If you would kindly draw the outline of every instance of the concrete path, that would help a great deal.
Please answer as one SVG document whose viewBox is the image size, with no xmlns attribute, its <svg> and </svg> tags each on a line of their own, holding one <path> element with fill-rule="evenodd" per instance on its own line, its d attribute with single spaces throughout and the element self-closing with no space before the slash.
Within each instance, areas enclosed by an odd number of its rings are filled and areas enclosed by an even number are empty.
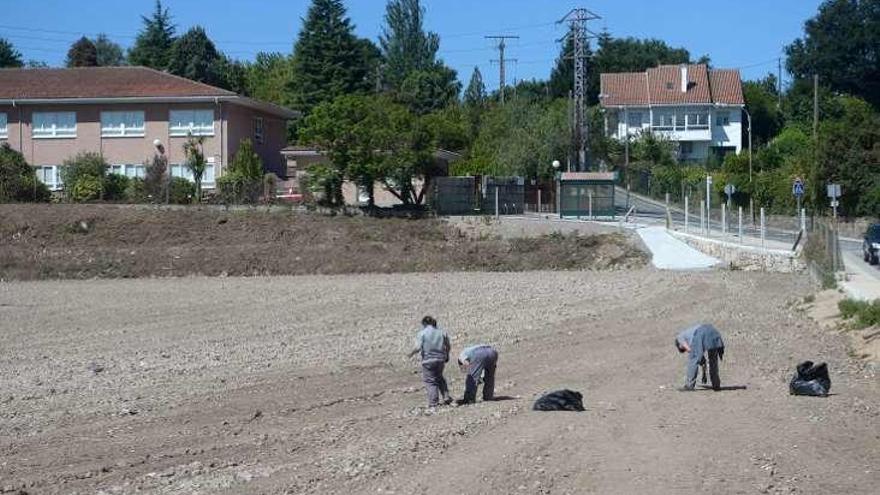
<svg viewBox="0 0 880 495">
<path fill-rule="evenodd" d="M 659 269 L 670 270 L 698 270 L 707 269 L 719 264 L 720 260 L 702 253 L 670 235 L 664 227 L 647 227 L 638 230 L 638 234 L 652 254 L 652 264 Z"/>
<path fill-rule="evenodd" d="M 861 253 L 843 250 L 842 254 L 846 272 L 846 279 L 840 282 L 840 285 L 849 297 L 859 300 L 871 301 L 880 299 L 880 281 L 877 277 L 877 267 L 869 264 L 863 261 Z"/>
</svg>

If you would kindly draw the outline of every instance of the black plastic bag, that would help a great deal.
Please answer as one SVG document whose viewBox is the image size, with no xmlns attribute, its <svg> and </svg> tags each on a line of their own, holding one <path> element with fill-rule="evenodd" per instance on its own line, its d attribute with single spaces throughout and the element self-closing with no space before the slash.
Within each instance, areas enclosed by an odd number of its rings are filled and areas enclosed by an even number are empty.
<svg viewBox="0 0 880 495">
<path fill-rule="evenodd" d="M 584 411 L 583 401 L 583 397 L 581 393 L 571 390 L 565 389 L 547 393 L 536 400 L 533 406 L 533 410 L 540 411 Z"/>
<path fill-rule="evenodd" d="M 822 363 L 815 365 L 810 361 L 805 361 L 797 366 L 797 372 L 790 382 L 790 395 L 824 396 L 828 395 L 830 391 L 831 383 L 826 363 Z"/>
</svg>

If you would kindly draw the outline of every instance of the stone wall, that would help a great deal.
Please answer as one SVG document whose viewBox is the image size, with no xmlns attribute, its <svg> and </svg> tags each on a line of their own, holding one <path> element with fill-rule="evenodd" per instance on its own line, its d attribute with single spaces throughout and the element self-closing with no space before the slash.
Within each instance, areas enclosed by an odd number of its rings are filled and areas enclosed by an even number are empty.
<svg viewBox="0 0 880 495">
<path fill-rule="evenodd" d="M 786 273 L 800 273 L 806 271 L 806 264 L 802 257 L 800 248 L 796 251 L 775 249 L 762 249 L 758 247 L 746 246 L 713 239 L 708 239 L 692 235 L 669 230 L 669 234 L 707 255 L 720 259 L 726 265 L 733 269 L 749 271 L 766 271 Z"/>
</svg>

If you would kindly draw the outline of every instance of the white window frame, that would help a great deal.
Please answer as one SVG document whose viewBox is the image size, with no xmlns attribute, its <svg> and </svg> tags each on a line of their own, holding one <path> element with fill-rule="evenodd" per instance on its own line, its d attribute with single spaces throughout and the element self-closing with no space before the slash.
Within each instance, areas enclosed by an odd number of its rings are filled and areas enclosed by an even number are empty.
<svg viewBox="0 0 880 495">
<path fill-rule="evenodd" d="M 130 178 L 128 179 L 137 178 L 145 179 L 146 167 L 144 164 L 111 164 L 107 173 L 120 175 Z"/>
<path fill-rule="evenodd" d="M 0 139 L 8 139 L 8 117 L 6 113 L 0 112 Z"/>
<path fill-rule="evenodd" d="M 213 109 L 205 109 L 192 109 L 170 110 L 168 122 L 169 126 L 169 135 L 173 137 L 185 137 L 190 135 L 197 136 L 214 136 L 215 132 L 214 127 L 214 122 L 215 114 Z M 210 127 L 207 123 L 197 124 L 200 116 L 206 116 L 210 113 Z M 182 125 L 175 125 L 175 122 L 187 122 Z"/>
<path fill-rule="evenodd" d="M 77 123 L 75 111 L 66 111 L 62 112 L 33 112 L 31 119 L 32 125 L 32 139 L 68 139 L 77 137 Z M 63 116 L 68 117 L 72 116 L 73 127 L 63 127 L 59 125 L 59 116 Z M 49 122 L 38 128 L 37 125 L 38 115 Z"/>
<path fill-rule="evenodd" d="M 63 187 L 63 183 L 61 177 L 61 173 L 60 166 L 48 165 L 50 166 L 34 166 L 34 172 L 38 180 L 46 185 L 50 190 L 55 191 L 61 190 Z M 50 171 L 52 179 L 51 181 L 45 181 L 45 175 L 46 171 Z"/>
<path fill-rule="evenodd" d="M 709 121 L 708 123 L 709 116 L 708 112 L 700 111 L 691 111 L 686 114 L 687 120 L 687 128 L 695 130 L 704 130 L 709 128 Z M 692 117 L 696 117 L 696 123 L 692 122 Z M 700 117 L 703 117 L 704 122 L 700 124 Z"/>
<path fill-rule="evenodd" d="M 675 113 L 670 113 L 666 112 L 656 111 L 653 116 L 653 121 L 651 124 L 653 130 L 670 131 L 674 130 L 675 126 Z M 667 125 L 667 120 L 671 118 L 671 119 Z"/>
<path fill-rule="evenodd" d="M 716 125 L 720 127 L 726 126 L 730 124 L 730 112 L 719 112 L 716 116 Z"/>
<path fill-rule="evenodd" d="M 101 111 L 101 136 L 105 138 L 128 137 L 145 137 L 145 111 Z M 138 121 L 140 125 L 136 125 Z"/>
<path fill-rule="evenodd" d="M 643 116 L 642 112 L 628 112 L 627 120 L 628 118 L 627 125 L 628 128 L 642 128 Z"/>
<path fill-rule="evenodd" d="M 178 177 L 183 178 L 191 182 L 194 182 L 194 178 L 192 172 L 189 168 L 186 163 L 181 163 L 177 164 L 170 164 L 169 169 L 172 177 Z M 216 173 L 217 169 L 215 163 L 207 162 L 203 176 L 202 186 L 209 189 L 214 187 L 216 183 Z"/>
<path fill-rule="evenodd" d="M 265 135 L 264 120 L 262 117 L 254 117 L 254 139 L 255 143 L 259 144 L 263 144 Z"/>
</svg>

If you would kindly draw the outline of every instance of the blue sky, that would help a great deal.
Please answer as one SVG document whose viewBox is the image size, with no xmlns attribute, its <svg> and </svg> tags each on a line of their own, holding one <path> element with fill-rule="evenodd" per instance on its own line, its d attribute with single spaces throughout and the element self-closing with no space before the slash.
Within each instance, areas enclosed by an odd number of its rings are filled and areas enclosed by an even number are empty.
<svg viewBox="0 0 880 495">
<path fill-rule="evenodd" d="M 740 68 L 744 79 L 756 78 L 776 69 L 776 58 L 781 55 L 783 46 L 801 35 L 804 21 L 815 14 L 821 0 L 591 0 L 587 2 L 550 0 L 423 0 L 427 13 L 427 27 L 441 35 L 441 57 L 459 72 L 459 78 L 466 82 L 475 66 L 479 66 L 490 89 L 498 84 L 498 69 L 488 61 L 498 55 L 484 35 L 497 34 L 519 34 L 520 39 L 509 42 L 507 57 L 520 60 L 509 66 L 508 79 L 547 78 L 559 49 L 556 40 L 564 34 L 564 27 L 554 24 L 573 7 L 586 6 L 603 18 L 590 25 L 596 32 L 606 27 L 613 36 L 653 37 L 688 49 L 694 57 L 707 53 L 716 67 Z M 27 59 L 41 60 L 53 65 L 62 65 L 69 44 L 82 34 L 91 36 L 103 31 L 122 46 L 129 46 L 142 25 L 140 15 L 152 12 L 154 0 L 39 0 L 0 0 L 0 36 L 11 40 Z M 304 0 L 215 0 L 211 2 L 195 2 L 188 0 L 165 0 L 180 31 L 197 24 L 203 25 L 222 51 L 236 58 L 250 59 L 260 50 L 289 53 L 310 1 Z M 346 0 L 350 16 L 360 36 L 376 39 L 381 29 L 385 0 Z"/>
</svg>

